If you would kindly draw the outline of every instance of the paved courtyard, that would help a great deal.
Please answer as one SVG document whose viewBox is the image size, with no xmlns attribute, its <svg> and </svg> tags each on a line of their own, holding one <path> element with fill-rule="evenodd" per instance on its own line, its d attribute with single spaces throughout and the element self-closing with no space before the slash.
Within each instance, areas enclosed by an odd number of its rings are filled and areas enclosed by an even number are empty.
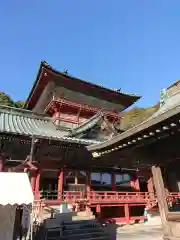
<svg viewBox="0 0 180 240">
<path fill-rule="evenodd" d="M 124 226 L 112 225 L 108 227 L 108 231 L 111 232 L 112 238 L 112 240 L 151 240 L 155 239 L 158 240 L 162 240 L 163 238 L 162 239 L 163 233 L 162 235 L 162 230 L 161 226 L 149 226 L 145 224 L 135 224 L 133 225 L 128 225 Z"/>
</svg>

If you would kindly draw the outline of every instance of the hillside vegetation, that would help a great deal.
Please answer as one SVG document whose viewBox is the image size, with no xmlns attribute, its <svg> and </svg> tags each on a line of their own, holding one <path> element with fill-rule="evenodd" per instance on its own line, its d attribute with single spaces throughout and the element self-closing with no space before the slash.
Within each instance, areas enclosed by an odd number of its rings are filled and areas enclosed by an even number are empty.
<svg viewBox="0 0 180 240">
<path fill-rule="evenodd" d="M 158 104 L 148 108 L 141 108 L 135 107 L 128 111 L 125 111 L 123 114 L 123 118 L 121 124 L 121 129 L 126 130 L 140 123 L 145 120 L 158 110 L 159 106 L 159 104 Z M 11 106 L 15 107 L 22 108 L 25 102 L 26 101 L 19 101 L 15 102 L 12 98 L 3 92 L 0 92 L 0 105 L 4 105 Z"/>
<path fill-rule="evenodd" d="M 25 102 L 26 101 L 17 101 L 17 102 L 12 100 L 12 98 L 8 95 L 3 92 L 0 92 L 0 105 L 4 105 L 9 106 L 16 107 L 20 108 L 23 107 L 23 106 Z"/>
<path fill-rule="evenodd" d="M 155 113 L 159 108 L 159 104 L 157 104 L 151 107 L 145 108 L 140 108 L 136 107 L 131 109 L 131 110 L 123 112 L 123 118 L 121 124 L 121 128 L 124 130 L 126 130 L 144 121 Z"/>
</svg>

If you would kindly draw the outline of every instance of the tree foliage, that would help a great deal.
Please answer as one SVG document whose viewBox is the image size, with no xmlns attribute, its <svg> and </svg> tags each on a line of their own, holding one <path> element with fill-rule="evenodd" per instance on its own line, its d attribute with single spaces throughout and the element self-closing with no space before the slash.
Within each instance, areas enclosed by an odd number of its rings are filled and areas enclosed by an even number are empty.
<svg viewBox="0 0 180 240">
<path fill-rule="evenodd" d="M 4 92 L 0 92 L 0 105 L 13 106 L 15 106 L 15 103 L 14 102 L 9 95 L 5 94 Z"/>
<path fill-rule="evenodd" d="M 159 104 L 157 104 L 152 107 L 146 108 L 137 108 L 137 107 L 123 113 L 123 118 L 121 124 L 121 128 L 124 130 L 126 130 L 146 120 L 147 119 L 155 113 L 159 108 Z"/>
<path fill-rule="evenodd" d="M 5 93 L 4 92 L 0 92 L 0 105 L 3 105 L 15 107 L 22 108 L 25 102 L 26 101 L 16 101 L 18 102 L 13 101 L 11 97 Z"/>
<path fill-rule="evenodd" d="M 25 102 L 26 101 L 18 101 L 16 102 L 15 103 L 16 107 L 21 108 L 24 106 Z"/>
</svg>

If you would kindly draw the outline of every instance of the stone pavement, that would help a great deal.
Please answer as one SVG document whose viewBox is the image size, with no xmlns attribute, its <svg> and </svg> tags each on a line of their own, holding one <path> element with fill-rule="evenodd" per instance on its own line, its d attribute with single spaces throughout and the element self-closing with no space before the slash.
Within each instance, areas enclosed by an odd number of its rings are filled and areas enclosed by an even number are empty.
<svg viewBox="0 0 180 240">
<path fill-rule="evenodd" d="M 111 235 L 112 236 L 112 240 L 151 240 L 155 239 L 158 240 L 162 240 L 163 238 L 162 230 L 161 226 L 151 226 L 144 224 L 133 224 L 135 225 L 130 225 L 122 226 L 114 225 L 108 226 L 108 231 Z"/>
</svg>

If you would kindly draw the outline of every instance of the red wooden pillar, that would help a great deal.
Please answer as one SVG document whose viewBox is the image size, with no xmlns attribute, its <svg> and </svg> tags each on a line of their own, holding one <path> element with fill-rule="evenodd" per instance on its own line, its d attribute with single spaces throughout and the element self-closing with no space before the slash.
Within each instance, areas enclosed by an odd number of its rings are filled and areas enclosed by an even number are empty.
<svg viewBox="0 0 180 240">
<path fill-rule="evenodd" d="M 136 176 L 135 183 L 135 187 L 136 191 L 140 191 L 140 187 L 139 178 L 137 174 Z"/>
<path fill-rule="evenodd" d="M 61 168 L 60 173 L 59 171 L 58 182 L 58 200 L 63 200 L 63 189 L 64 175 L 64 168 Z"/>
<path fill-rule="evenodd" d="M 35 171 L 32 171 L 31 174 L 30 180 L 33 193 L 35 194 L 36 178 L 36 174 L 37 175 Z"/>
<path fill-rule="evenodd" d="M 127 204 L 124 205 L 124 209 L 125 215 L 126 223 L 129 223 L 130 219 L 129 209 L 129 205 Z"/>
<path fill-rule="evenodd" d="M 131 176 L 130 183 L 131 187 L 135 189 L 135 191 L 140 191 L 140 187 L 138 174 L 135 175 L 137 176 Z"/>
<path fill-rule="evenodd" d="M 113 171 L 113 173 L 111 173 L 111 179 L 112 191 L 116 191 L 116 175 Z"/>
<path fill-rule="evenodd" d="M 35 192 L 34 190 L 35 194 L 35 200 L 39 200 L 40 198 L 40 171 L 36 171 L 36 175 L 35 186 Z"/>
<path fill-rule="evenodd" d="M 87 191 L 87 199 L 91 198 L 90 197 L 91 185 L 91 172 L 89 171 L 86 172 L 87 178 L 87 183 L 86 187 Z"/>
<path fill-rule="evenodd" d="M 97 218 L 100 219 L 101 217 L 101 205 L 98 204 L 96 207 Z"/>
<path fill-rule="evenodd" d="M 4 170 L 4 156 L 0 155 L 0 172 L 3 172 Z"/>
</svg>

